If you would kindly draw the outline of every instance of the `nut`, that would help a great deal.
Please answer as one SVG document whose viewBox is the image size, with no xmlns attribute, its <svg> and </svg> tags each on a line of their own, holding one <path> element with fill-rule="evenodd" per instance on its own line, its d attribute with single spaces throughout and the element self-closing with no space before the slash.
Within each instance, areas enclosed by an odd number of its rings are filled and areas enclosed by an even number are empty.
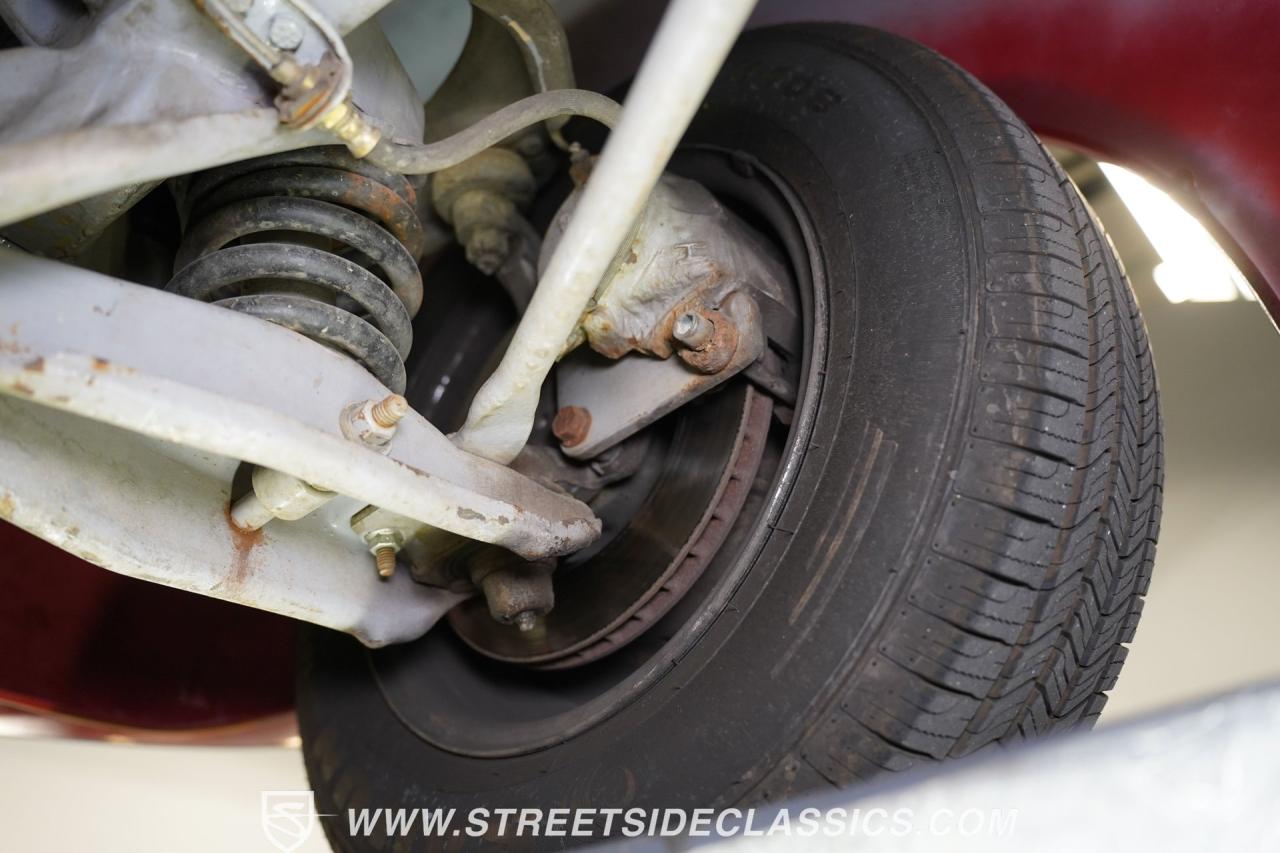
<svg viewBox="0 0 1280 853">
<path fill-rule="evenodd" d="M 396 557 L 404 541 L 403 533 L 387 527 L 369 532 L 363 537 L 375 559 L 375 563 L 378 575 L 385 578 L 389 577 L 394 573 L 396 564 Z"/>
<path fill-rule="evenodd" d="M 702 314 L 694 312 L 686 312 L 678 317 L 672 327 L 672 334 L 676 341 L 691 349 L 701 349 L 711 342 L 715 332 L 715 325 Z"/>
<path fill-rule="evenodd" d="M 552 432 L 564 447 L 574 447 L 583 442 L 589 433 L 592 421 L 591 413 L 586 408 L 578 406 L 567 406 L 558 411 L 552 423 Z"/>
<path fill-rule="evenodd" d="M 304 37 L 304 32 L 302 26 L 293 16 L 281 13 L 274 16 L 270 22 L 268 29 L 268 38 L 272 45 L 282 50 L 294 50 L 300 46 Z"/>
<path fill-rule="evenodd" d="M 551 611 L 554 606 L 554 593 L 552 576 L 556 563 L 554 559 L 527 562 L 491 551 L 492 559 L 473 559 L 469 571 L 472 582 L 483 593 L 491 617 L 500 624 L 513 624 L 523 632 L 536 627 L 538 617 Z"/>
<path fill-rule="evenodd" d="M 527 161 L 531 161 L 537 158 L 544 152 L 545 146 L 541 134 L 537 132 L 526 133 L 517 140 L 515 147 L 517 153 Z"/>
<path fill-rule="evenodd" d="M 517 209 L 531 203 L 537 185 L 528 165 L 518 153 L 502 148 L 490 148 L 460 163 L 434 174 L 431 183 L 432 204 L 443 219 L 453 226 L 458 240 L 465 247 L 467 260 L 487 275 L 494 275 L 511 254 L 514 224 L 518 218 Z"/>
<path fill-rule="evenodd" d="M 680 340 L 680 327 L 687 318 L 692 316 L 702 320 L 706 327 L 693 320 L 684 326 L 689 340 L 701 343 L 681 350 L 678 355 L 688 365 L 705 374 L 715 374 L 725 369 L 733 359 L 739 344 L 739 334 L 736 326 L 728 316 L 717 311 L 711 311 L 706 314 L 684 314 L 673 325 L 673 336 Z M 709 327 L 710 334 L 705 334 Z"/>
<path fill-rule="evenodd" d="M 376 450 L 385 452 L 394 436 L 398 422 L 411 410 L 407 401 L 402 395 L 392 394 L 379 401 L 370 400 L 351 404 L 344 408 L 340 420 L 340 427 L 343 433 L 348 439 L 359 441 Z"/>
<path fill-rule="evenodd" d="M 381 131 L 367 120 L 365 116 L 347 100 L 332 107 L 321 116 L 319 120 L 321 125 L 336 135 L 347 147 L 353 156 L 360 158 L 367 156 L 377 145 L 381 138 Z M 305 94 L 308 88 L 301 85 L 297 87 Z M 298 100 L 304 99 L 299 96 Z"/>
<path fill-rule="evenodd" d="M 598 158 L 590 155 L 579 143 L 575 142 L 570 145 L 570 162 L 569 175 L 575 187 L 579 187 L 587 182 Z"/>
<path fill-rule="evenodd" d="M 471 230 L 465 242 L 465 247 L 467 260 L 485 275 L 494 275 L 504 264 L 510 253 L 510 240 L 505 230 L 490 226 L 480 226 Z"/>
</svg>

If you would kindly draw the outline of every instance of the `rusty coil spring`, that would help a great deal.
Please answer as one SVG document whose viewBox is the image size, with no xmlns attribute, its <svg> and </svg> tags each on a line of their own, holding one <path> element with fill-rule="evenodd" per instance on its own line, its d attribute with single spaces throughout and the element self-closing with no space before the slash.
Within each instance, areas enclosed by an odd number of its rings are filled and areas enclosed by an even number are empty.
<svg viewBox="0 0 1280 853">
<path fill-rule="evenodd" d="M 402 176 L 354 159 L 341 147 L 323 147 L 256 158 L 192 176 L 183 198 L 186 226 L 168 291 L 233 309 L 279 324 L 351 356 L 394 392 L 403 393 L 406 381 L 404 363 L 412 342 L 411 321 L 422 303 L 423 288 L 417 260 L 423 252 L 424 234 L 412 185 Z"/>
</svg>

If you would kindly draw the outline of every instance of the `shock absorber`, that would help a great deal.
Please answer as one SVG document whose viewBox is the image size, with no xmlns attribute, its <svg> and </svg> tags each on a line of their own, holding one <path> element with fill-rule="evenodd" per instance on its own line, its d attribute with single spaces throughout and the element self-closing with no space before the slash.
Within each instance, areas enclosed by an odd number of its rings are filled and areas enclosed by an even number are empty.
<svg viewBox="0 0 1280 853">
<path fill-rule="evenodd" d="M 393 392 L 403 393 L 406 381 L 404 363 L 412 341 L 411 320 L 422 304 L 423 288 L 417 261 L 424 247 L 423 226 L 417 212 L 415 190 L 405 177 L 356 159 L 340 147 L 321 147 L 262 157 L 204 172 L 192 177 L 185 193 L 186 230 L 175 261 L 175 274 L 166 287 L 171 292 L 231 308 L 284 326 L 353 357 Z"/>
</svg>

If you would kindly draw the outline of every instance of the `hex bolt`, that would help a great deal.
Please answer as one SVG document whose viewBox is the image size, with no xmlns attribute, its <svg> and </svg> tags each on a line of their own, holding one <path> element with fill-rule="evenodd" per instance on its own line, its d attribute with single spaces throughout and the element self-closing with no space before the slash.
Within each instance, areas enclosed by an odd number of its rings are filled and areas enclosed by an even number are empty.
<svg viewBox="0 0 1280 853">
<path fill-rule="evenodd" d="M 465 248 L 467 261 L 487 275 L 495 275 L 511 255 L 516 243 L 520 217 L 518 210 L 532 201 L 537 184 L 529 165 L 517 151 L 494 147 L 433 175 L 431 186 L 432 205 L 444 220 L 453 226 L 458 240 Z M 526 134 L 524 138 L 532 138 L 537 144 L 539 136 Z"/>
<path fill-rule="evenodd" d="M 403 542 L 403 536 L 399 531 L 387 528 L 367 532 L 363 537 L 375 559 L 376 568 L 380 577 L 387 578 L 393 575 L 396 567 L 396 557 Z"/>
<path fill-rule="evenodd" d="M 378 426 L 389 429 L 395 426 L 409 412 L 409 405 L 406 398 L 398 394 L 391 394 L 371 407 L 371 419 Z"/>
<path fill-rule="evenodd" d="M 537 613 L 532 610 L 525 610 L 516 615 L 513 620 L 513 623 L 520 632 L 528 632 L 534 629 L 537 624 Z"/>
<path fill-rule="evenodd" d="M 295 50 L 302 44 L 304 33 L 301 25 L 293 16 L 281 13 L 274 16 L 270 22 L 268 30 L 268 38 L 272 45 L 282 50 Z"/>
<path fill-rule="evenodd" d="M 573 447 L 584 442 L 590 430 L 592 419 L 590 412 L 586 408 L 578 406 L 567 406 L 558 411 L 552 423 L 552 432 L 564 447 Z"/>
<path fill-rule="evenodd" d="M 469 262 L 486 275 L 494 275 L 502 266 L 510 255 L 511 248 L 509 236 L 503 229 L 491 226 L 480 226 L 471 230 L 465 244 L 466 256 Z"/>
<path fill-rule="evenodd" d="M 527 133 L 516 142 L 516 150 L 521 156 L 527 160 L 531 160 L 543 153 L 544 145 L 541 136 L 537 133 Z"/>
<path fill-rule="evenodd" d="M 387 578 L 392 576 L 395 572 L 397 551 L 393 546 L 387 545 L 377 547 L 374 551 L 377 572 L 380 577 Z"/>
<path fill-rule="evenodd" d="M 698 350 L 706 346 L 713 338 L 715 331 L 715 325 L 702 314 L 694 312 L 686 312 L 678 317 L 672 327 L 672 334 L 676 341 L 690 349 Z"/>
</svg>

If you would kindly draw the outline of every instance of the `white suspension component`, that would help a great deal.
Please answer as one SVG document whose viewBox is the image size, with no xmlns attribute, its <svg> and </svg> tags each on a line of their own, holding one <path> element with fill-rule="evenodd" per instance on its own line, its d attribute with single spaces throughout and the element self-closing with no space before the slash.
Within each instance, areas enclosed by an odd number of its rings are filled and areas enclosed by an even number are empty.
<svg viewBox="0 0 1280 853">
<path fill-rule="evenodd" d="M 466 423 L 453 438 L 458 447 L 501 463 L 512 461 L 528 439 L 541 386 L 637 219 L 657 181 L 755 4 L 754 0 L 675 0 L 667 11 L 626 100 L 621 120 L 609 139 L 587 185 L 575 215 L 552 256 L 502 362 L 474 398 Z"/>
</svg>

